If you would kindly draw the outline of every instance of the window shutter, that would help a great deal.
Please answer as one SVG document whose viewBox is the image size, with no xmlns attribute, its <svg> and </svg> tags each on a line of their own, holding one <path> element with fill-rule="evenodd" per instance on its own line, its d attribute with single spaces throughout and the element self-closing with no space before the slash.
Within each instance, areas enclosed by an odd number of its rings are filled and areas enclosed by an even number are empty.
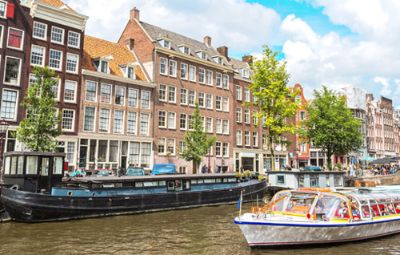
<svg viewBox="0 0 400 255">
<path fill-rule="evenodd" d="M 7 18 L 13 19 L 14 17 L 15 5 L 12 3 L 7 3 Z"/>
</svg>

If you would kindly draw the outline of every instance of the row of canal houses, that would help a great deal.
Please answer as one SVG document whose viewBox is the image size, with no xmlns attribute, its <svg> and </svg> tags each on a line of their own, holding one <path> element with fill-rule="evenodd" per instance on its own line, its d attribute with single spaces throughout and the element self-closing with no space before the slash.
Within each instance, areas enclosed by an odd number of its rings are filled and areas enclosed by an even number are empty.
<svg viewBox="0 0 400 255">
<path fill-rule="evenodd" d="M 59 77 L 59 84 L 54 88 L 62 118 L 62 134 L 59 138 L 59 150 L 66 153 L 70 169 L 78 167 L 90 169 L 126 167 L 131 164 L 150 168 L 155 163 L 176 163 L 180 172 L 192 173 L 191 163 L 180 158 L 179 153 L 184 146 L 184 134 L 190 127 L 191 116 L 196 100 L 199 104 L 201 114 L 204 118 L 204 131 L 217 137 L 217 141 L 202 163 L 214 171 L 252 170 L 263 171 L 272 167 L 265 131 L 256 124 L 251 108 L 244 107 L 243 103 L 253 101 L 249 86 L 251 56 L 245 56 L 240 60 L 229 57 L 227 46 L 213 48 L 211 37 L 205 36 L 203 41 L 198 41 L 141 21 L 139 10 L 135 8 L 130 11 L 130 18 L 118 41 L 111 42 L 84 34 L 88 17 L 78 13 L 59 0 L 0 0 L 0 45 L 1 104 L 0 117 L 9 124 L 3 147 L 3 151 L 24 150 L 24 146 L 17 142 L 15 132 L 19 122 L 25 117 L 25 111 L 20 106 L 29 85 L 34 79 L 31 73 L 34 66 L 47 66 L 55 71 Z M 294 163 L 303 152 L 308 154 L 309 146 L 290 154 L 285 146 L 273 145 L 276 149 L 275 168 Z M 304 95 L 297 98 L 305 102 Z"/>
</svg>

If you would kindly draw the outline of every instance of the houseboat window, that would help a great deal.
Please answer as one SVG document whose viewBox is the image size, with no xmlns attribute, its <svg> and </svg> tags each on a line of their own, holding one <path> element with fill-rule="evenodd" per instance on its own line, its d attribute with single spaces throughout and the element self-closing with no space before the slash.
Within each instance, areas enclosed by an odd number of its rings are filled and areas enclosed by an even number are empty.
<svg viewBox="0 0 400 255">
<path fill-rule="evenodd" d="M 334 183 L 335 187 L 339 187 L 342 186 L 342 180 L 341 175 L 334 175 Z"/>
<path fill-rule="evenodd" d="M 277 177 L 277 184 L 285 184 L 285 176 L 283 175 L 279 175 L 275 176 Z"/>
<path fill-rule="evenodd" d="M 182 191 L 183 190 L 182 181 L 180 180 L 175 180 L 175 190 L 178 191 Z"/>
<path fill-rule="evenodd" d="M 98 189 L 102 187 L 102 184 L 96 183 L 92 183 L 92 189 Z"/>
<path fill-rule="evenodd" d="M 159 184 L 157 185 L 162 186 L 166 186 L 166 181 L 159 181 Z"/>
<path fill-rule="evenodd" d="M 191 185 L 189 180 L 183 180 L 183 189 L 186 190 L 190 190 Z"/>
<path fill-rule="evenodd" d="M 54 157 L 53 169 L 53 173 L 56 174 L 62 174 L 63 165 L 63 161 L 62 157 Z"/>
<path fill-rule="evenodd" d="M 204 179 L 199 179 L 198 178 L 197 183 L 200 184 L 204 183 Z"/>
<path fill-rule="evenodd" d="M 146 182 L 142 183 L 144 184 L 144 187 L 154 187 L 158 186 L 158 182 L 156 181 L 152 181 L 154 182 Z"/>
<path fill-rule="evenodd" d="M 215 179 L 206 179 L 205 178 L 204 183 L 215 183 Z"/>
<path fill-rule="evenodd" d="M 223 182 L 225 183 L 228 182 L 228 178 L 223 178 Z"/>
<path fill-rule="evenodd" d="M 132 187 L 133 185 L 133 183 L 125 182 L 123 183 L 123 187 Z"/>
<path fill-rule="evenodd" d="M 49 158 L 42 158 L 41 173 L 42 176 L 46 176 L 48 175 L 49 165 Z"/>
<path fill-rule="evenodd" d="M 319 187 L 319 175 L 311 174 L 310 177 L 310 187 Z"/>
<path fill-rule="evenodd" d="M 135 187 L 143 187 L 143 182 L 135 182 Z"/>
<path fill-rule="evenodd" d="M 10 174 L 10 173 L 11 158 L 10 157 L 6 157 L 5 160 L 5 174 Z"/>
<path fill-rule="evenodd" d="M 228 178 L 228 182 L 237 182 L 237 179 L 235 178 Z"/>
<path fill-rule="evenodd" d="M 37 174 L 38 161 L 38 157 L 34 156 L 27 156 L 27 159 L 26 174 Z"/>
<path fill-rule="evenodd" d="M 112 183 L 104 183 L 103 186 L 103 188 L 114 188 L 115 185 Z"/>
<path fill-rule="evenodd" d="M 167 191 L 174 191 L 175 189 L 175 182 L 173 181 L 168 181 L 167 184 Z"/>
<path fill-rule="evenodd" d="M 330 187 L 330 175 L 329 174 L 325 174 L 326 180 L 326 187 Z"/>
<path fill-rule="evenodd" d="M 121 188 L 123 186 L 122 183 L 115 183 L 114 186 L 116 188 Z"/>
<path fill-rule="evenodd" d="M 88 183 L 79 183 L 79 187 L 84 188 L 88 188 L 86 189 L 90 188 Z"/>
<path fill-rule="evenodd" d="M 216 181 L 217 183 L 221 183 L 222 182 L 222 178 L 217 178 Z"/>
<path fill-rule="evenodd" d="M 17 172 L 17 162 L 18 158 L 17 156 L 13 156 L 11 162 L 11 170 L 10 174 L 13 175 L 15 175 Z"/>
<path fill-rule="evenodd" d="M 24 156 L 19 156 L 18 159 L 17 174 L 21 175 L 23 174 L 24 160 Z"/>
<path fill-rule="evenodd" d="M 300 187 L 304 187 L 304 175 L 298 175 L 298 186 Z"/>
<path fill-rule="evenodd" d="M 197 184 L 197 180 L 191 180 L 191 184 Z"/>
</svg>

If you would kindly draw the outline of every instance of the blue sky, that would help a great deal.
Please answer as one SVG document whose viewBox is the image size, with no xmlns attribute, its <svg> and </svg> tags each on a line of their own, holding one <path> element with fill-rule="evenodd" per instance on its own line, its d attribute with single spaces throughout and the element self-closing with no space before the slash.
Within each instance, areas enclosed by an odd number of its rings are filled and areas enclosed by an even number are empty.
<svg viewBox="0 0 400 255">
<path fill-rule="evenodd" d="M 246 54 L 260 56 L 262 45 L 267 44 L 274 49 L 281 52 L 280 57 L 287 61 L 287 69 L 291 77 L 290 84 L 301 83 L 305 88 L 306 96 L 311 98 L 314 89 L 320 89 L 322 84 L 335 89 L 343 87 L 355 86 L 374 94 L 376 98 L 382 95 L 393 99 L 395 106 L 400 105 L 400 78 L 400 52 L 397 47 L 400 43 L 400 28 L 400 1 L 396 0 L 235 0 L 114 0 L 112 6 L 109 0 L 64 0 L 77 10 L 89 16 L 86 33 L 105 39 L 113 41 L 117 40 L 129 17 L 129 10 L 135 6 L 140 9 L 141 20 L 199 40 L 209 34 L 212 38 L 212 44 L 216 47 L 223 45 L 228 46 L 230 55 L 238 58 Z"/>
</svg>

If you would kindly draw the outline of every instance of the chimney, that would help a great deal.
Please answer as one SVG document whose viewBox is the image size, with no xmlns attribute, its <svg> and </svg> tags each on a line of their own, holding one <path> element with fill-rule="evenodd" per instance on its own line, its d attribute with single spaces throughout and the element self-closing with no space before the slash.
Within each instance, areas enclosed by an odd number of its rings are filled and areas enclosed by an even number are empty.
<svg viewBox="0 0 400 255">
<path fill-rule="evenodd" d="M 213 39 L 209 36 L 205 36 L 203 40 L 204 44 L 206 44 L 207 47 L 211 47 L 211 41 Z"/>
<path fill-rule="evenodd" d="M 134 48 L 134 44 L 135 40 L 132 38 L 127 39 L 125 42 L 125 46 L 126 44 L 129 50 L 133 50 Z"/>
<path fill-rule="evenodd" d="M 132 21 L 136 20 L 139 21 L 140 19 L 140 10 L 135 7 L 132 10 L 131 8 L 130 15 L 130 20 Z"/>
<path fill-rule="evenodd" d="M 218 47 L 217 50 L 218 52 L 226 58 L 228 58 L 228 47 L 226 46 L 220 46 L 222 47 Z"/>
<path fill-rule="evenodd" d="M 253 56 L 249 55 L 246 55 L 242 57 L 242 61 L 245 62 L 249 63 L 247 64 L 252 64 L 253 60 Z"/>
</svg>

